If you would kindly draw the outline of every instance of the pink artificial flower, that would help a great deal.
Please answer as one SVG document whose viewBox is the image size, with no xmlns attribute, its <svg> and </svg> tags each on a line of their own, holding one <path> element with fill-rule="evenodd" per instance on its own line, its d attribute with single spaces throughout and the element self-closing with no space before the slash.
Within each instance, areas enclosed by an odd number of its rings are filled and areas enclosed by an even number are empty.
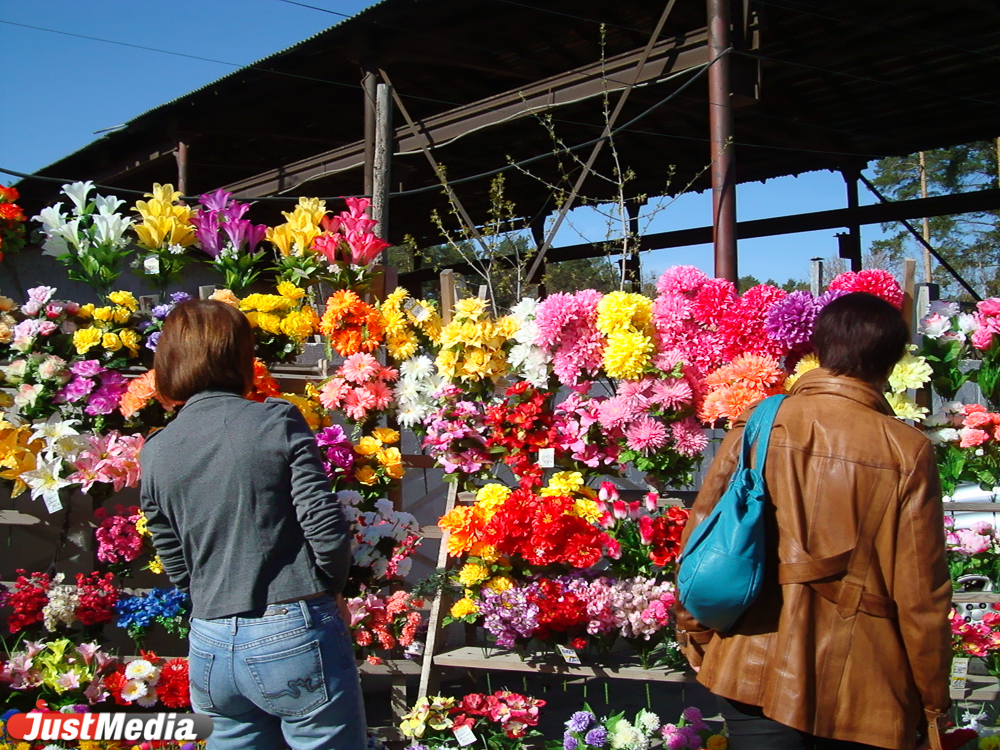
<svg viewBox="0 0 1000 750">
<path fill-rule="evenodd" d="M 351 391 L 351 387 L 343 377 L 333 377 L 320 389 L 319 399 L 320 403 L 327 409 L 333 411 L 339 409 L 347 395 Z"/>
<path fill-rule="evenodd" d="M 363 421 L 367 415 L 367 411 L 375 407 L 376 397 L 369 391 L 363 388 L 359 388 L 350 390 L 344 399 L 343 408 L 346 415 L 351 419 L 355 421 Z"/>
<path fill-rule="evenodd" d="M 383 410 L 387 408 L 392 404 L 394 396 L 393 392 L 385 383 L 378 381 L 373 381 L 362 386 L 372 397 L 372 409 L 379 410 Z"/>
<path fill-rule="evenodd" d="M 695 456 L 701 454 L 707 447 L 709 442 L 704 430 L 695 418 L 689 417 L 671 425 L 671 433 L 674 443 L 674 449 L 679 453 L 686 456 Z"/>
<path fill-rule="evenodd" d="M 993 333 L 990 328 L 982 324 L 972 335 L 972 343 L 975 348 L 981 351 L 989 349 L 993 339 Z"/>
<path fill-rule="evenodd" d="M 710 278 L 696 267 L 683 265 L 668 268 L 657 281 L 657 290 L 659 294 L 674 293 L 679 294 L 697 292 Z"/>
<path fill-rule="evenodd" d="M 618 489 L 614 483 L 607 481 L 603 481 L 598 492 L 598 498 L 601 502 L 605 503 L 613 502 L 619 499 Z"/>
<path fill-rule="evenodd" d="M 625 428 L 626 445 L 631 449 L 646 454 L 666 446 L 668 438 L 667 429 L 661 422 L 647 415 L 642 415 Z"/>
<path fill-rule="evenodd" d="M 653 519 L 648 516 L 643 516 L 638 519 L 638 525 L 641 544 L 646 545 L 651 545 L 654 538 L 654 530 Z"/>
<path fill-rule="evenodd" d="M 1000 298 L 996 297 L 991 297 L 977 303 L 977 310 L 985 315 L 996 316 L 1000 315 Z"/>
<path fill-rule="evenodd" d="M 382 368 L 377 359 L 369 353 L 359 352 L 346 358 L 338 373 L 348 381 L 357 384 L 364 384 L 376 376 Z"/>
<path fill-rule="evenodd" d="M 992 545 L 992 536 L 979 534 L 970 529 L 960 529 L 956 533 L 962 551 L 970 556 L 988 551 Z"/>
<path fill-rule="evenodd" d="M 654 404 L 670 409 L 675 409 L 692 403 L 694 399 L 694 392 L 690 384 L 687 380 L 679 378 L 670 378 L 657 381 L 654 385 L 651 399 Z"/>
<path fill-rule="evenodd" d="M 981 445 L 989 439 L 989 434 L 981 429 L 964 428 L 959 431 L 961 437 L 960 444 L 960 448 L 968 448 Z"/>
</svg>

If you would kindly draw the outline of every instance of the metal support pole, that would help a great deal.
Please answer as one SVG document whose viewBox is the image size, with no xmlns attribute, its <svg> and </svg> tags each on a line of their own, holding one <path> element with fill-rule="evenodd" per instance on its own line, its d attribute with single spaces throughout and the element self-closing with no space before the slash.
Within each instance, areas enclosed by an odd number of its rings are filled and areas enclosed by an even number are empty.
<svg viewBox="0 0 1000 750">
<path fill-rule="evenodd" d="M 642 204 L 637 202 L 626 203 L 626 209 L 628 216 L 629 233 L 623 255 L 623 263 L 624 281 L 630 285 L 631 291 L 636 292 L 641 292 L 641 265 L 639 251 L 639 216 Z"/>
<path fill-rule="evenodd" d="M 364 63 L 365 73 L 363 80 L 364 100 L 364 194 L 372 197 L 374 189 L 374 164 L 376 129 L 377 69 L 369 64 Z"/>
<path fill-rule="evenodd" d="M 376 222 L 375 235 L 383 239 L 387 239 L 388 231 L 388 206 L 390 187 L 390 176 L 393 132 L 392 127 L 392 97 L 391 86 L 380 82 L 377 86 L 376 105 L 377 126 L 375 136 L 372 201 L 371 216 Z M 386 262 L 387 252 L 383 252 L 383 266 Z"/>
<path fill-rule="evenodd" d="M 715 276 L 737 282 L 738 276 L 736 218 L 736 189 L 735 156 L 733 146 L 733 125 L 730 72 L 730 58 L 726 53 L 730 46 L 731 21 L 729 0 L 707 0 L 708 24 L 708 42 L 710 65 L 708 72 L 710 140 L 711 152 L 711 177 L 713 196 L 713 231 Z"/>
<path fill-rule="evenodd" d="M 177 189 L 183 197 L 187 195 L 188 185 L 188 144 L 183 141 L 178 141 L 176 150 L 174 151 L 177 165 Z"/>
<path fill-rule="evenodd" d="M 861 235 L 861 228 L 859 223 L 854 221 L 848 225 L 848 231 L 852 253 L 850 260 L 851 264 L 851 271 L 856 272 L 862 270 Z M 847 189 L 847 204 L 849 210 L 856 210 L 859 205 L 859 188 L 860 170 L 842 170 L 842 176 L 844 177 Z"/>
<path fill-rule="evenodd" d="M 544 216 L 543 217 L 531 223 L 530 228 L 536 251 L 543 246 L 545 238 Z M 545 280 L 547 265 L 543 263 L 538 272 L 537 299 L 542 300 L 547 296 Z"/>
<path fill-rule="evenodd" d="M 818 296 L 822 293 L 824 285 L 824 260 L 818 257 L 811 259 L 810 290 L 814 296 Z"/>
</svg>

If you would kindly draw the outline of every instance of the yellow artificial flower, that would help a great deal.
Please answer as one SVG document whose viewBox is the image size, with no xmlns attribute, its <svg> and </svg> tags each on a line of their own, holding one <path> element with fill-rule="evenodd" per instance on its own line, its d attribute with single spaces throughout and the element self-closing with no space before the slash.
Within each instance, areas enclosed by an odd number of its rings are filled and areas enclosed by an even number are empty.
<svg viewBox="0 0 1000 750">
<path fill-rule="evenodd" d="M 481 583 L 490 577 L 490 570 L 488 566 L 479 563 L 467 562 L 459 572 L 457 578 L 460 585 L 467 588 L 475 586 Z"/>
<path fill-rule="evenodd" d="M 458 619 L 479 613 L 479 608 L 475 601 L 467 597 L 463 597 L 454 604 L 450 611 L 451 617 Z"/>
<path fill-rule="evenodd" d="M 11 298 L 1 295 L 0 296 L 0 312 L 8 312 L 13 309 L 16 305 L 15 301 Z"/>
<path fill-rule="evenodd" d="M 547 487 L 542 490 L 541 494 L 546 495 L 571 495 L 577 492 L 584 484 L 584 479 L 582 473 L 577 471 L 561 471 L 554 474 L 550 479 Z"/>
<path fill-rule="evenodd" d="M 92 317 L 96 320 L 102 322 L 111 322 L 113 318 L 114 314 L 113 308 L 106 306 L 100 307 L 92 310 Z"/>
<path fill-rule="evenodd" d="M 483 380 L 492 375 L 492 355 L 484 349 L 477 348 L 467 350 L 464 354 L 459 375 L 463 380 L 478 381 Z"/>
<path fill-rule="evenodd" d="M 147 568 L 149 571 L 155 574 L 163 574 L 164 570 L 162 560 L 157 554 L 150 562 Z"/>
<path fill-rule="evenodd" d="M 95 307 L 93 303 L 88 303 L 82 306 L 77 310 L 76 316 L 82 319 L 88 319 L 92 318 Z"/>
<path fill-rule="evenodd" d="M 495 483 L 490 483 L 481 488 L 477 492 L 476 501 L 476 505 L 482 512 L 484 518 L 484 522 L 488 522 L 507 499 L 512 491 L 509 488 L 503 485 Z"/>
<path fill-rule="evenodd" d="M 5 322 L 0 322 L 0 343 L 9 344 L 13 339 L 13 328 Z"/>
<path fill-rule="evenodd" d="M 382 449 L 376 454 L 376 458 L 383 467 L 390 478 L 397 480 L 402 479 L 404 473 L 404 469 L 402 465 L 400 452 L 398 448 L 392 447 L 393 448 Z"/>
<path fill-rule="evenodd" d="M 285 318 L 280 321 L 280 328 L 281 332 L 298 341 L 302 341 L 313 334 L 317 329 L 319 321 L 314 311 L 309 306 L 300 311 L 292 311 Z"/>
<path fill-rule="evenodd" d="M 571 514 L 582 518 L 591 523 L 597 523 L 601 518 L 603 514 L 599 506 L 594 500 L 583 498 L 579 498 L 575 500 Z"/>
<path fill-rule="evenodd" d="M 619 328 L 609 334 L 604 352 L 604 369 L 609 378 L 620 380 L 635 380 L 641 378 L 648 368 L 650 363 L 650 358 L 655 350 L 655 346 L 650 338 L 642 333 L 630 328 Z"/>
<path fill-rule="evenodd" d="M 274 295 L 254 293 L 244 298 L 240 303 L 240 309 L 244 311 L 254 310 L 266 313 L 288 311 L 293 305 L 292 301 L 285 297 L 278 295 Z"/>
<path fill-rule="evenodd" d="M 728 750 L 728 739 L 723 735 L 712 735 L 707 739 L 706 746 L 707 750 Z"/>
<path fill-rule="evenodd" d="M 116 306 L 112 311 L 112 318 L 114 322 L 120 325 L 126 324 L 131 319 L 131 313 L 128 308 Z"/>
<path fill-rule="evenodd" d="M 133 329 L 127 328 L 122 330 L 117 334 L 123 346 L 130 350 L 132 356 L 137 356 L 140 342 L 140 336 Z"/>
<path fill-rule="evenodd" d="M 479 319 L 485 314 L 486 308 L 486 301 L 476 298 L 466 298 L 456 302 L 454 309 L 456 318 L 469 318 L 474 321 Z"/>
<path fill-rule="evenodd" d="M 509 339 L 520 330 L 520 324 L 518 320 L 512 316 L 505 316 L 496 321 L 496 335 L 505 340 Z"/>
<path fill-rule="evenodd" d="M 140 510 L 139 516 L 135 523 L 135 532 L 141 536 L 149 536 L 151 535 L 147 527 L 147 519 L 144 513 Z"/>
<path fill-rule="evenodd" d="M 820 367 L 820 363 L 818 357 L 815 353 L 810 353 L 799 360 L 794 369 L 792 374 L 787 377 L 784 383 L 784 389 L 789 392 L 796 381 L 804 374 L 809 371 Z"/>
<path fill-rule="evenodd" d="M 109 300 L 115 304 L 124 307 L 133 312 L 135 312 L 138 308 L 138 304 L 132 293 L 127 291 L 114 291 L 109 296 Z"/>
<path fill-rule="evenodd" d="M 122 342 L 118 335 L 111 332 L 103 334 L 101 341 L 101 346 L 112 353 L 122 348 Z"/>
<path fill-rule="evenodd" d="M 438 354 L 435 361 L 439 374 L 443 377 L 450 380 L 454 378 L 456 374 L 457 362 L 457 358 L 455 352 L 449 349 L 442 349 Z"/>
<path fill-rule="evenodd" d="M 170 204 L 174 203 L 180 199 L 183 194 L 179 191 L 175 191 L 173 184 L 169 183 L 162 184 L 158 183 L 153 183 L 153 193 L 145 193 L 145 197 L 153 198 L 163 204 Z"/>
<path fill-rule="evenodd" d="M 383 448 L 381 442 L 375 436 L 363 436 L 354 447 L 354 452 L 359 455 L 364 456 L 374 455 Z"/>
<path fill-rule="evenodd" d="M 618 291 L 607 293 L 598 303 L 596 326 L 601 333 L 608 335 L 617 330 L 630 327 L 640 332 L 649 334 L 652 320 L 652 300 L 641 294 Z"/>
<path fill-rule="evenodd" d="M 279 295 L 293 302 L 300 300 L 305 296 L 306 291 L 298 287 L 291 282 L 284 280 L 277 285 L 277 291 Z"/>
<path fill-rule="evenodd" d="M 355 469 L 355 479 L 362 484 L 369 485 L 374 485 L 378 478 L 376 472 L 371 466 L 363 465 Z"/>
<path fill-rule="evenodd" d="M 323 427 L 324 418 L 320 413 L 316 405 L 307 398 L 293 393 L 282 393 L 280 397 L 296 406 L 312 431 L 317 431 Z"/>
<path fill-rule="evenodd" d="M 384 445 L 392 445 L 398 442 L 400 438 L 400 433 L 396 430 L 383 427 L 377 427 L 372 432 L 373 437 L 374 437 Z"/>
<path fill-rule="evenodd" d="M 905 393 L 890 393 L 884 394 L 887 400 L 892 407 L 896 417 L 905 420 L 913 420 L 919 422 L 923 420 L 928 414 L 928 409 L 923 407 L 918 406 L 910 396 Z"/>
<path fill-rule="evenodd" d="M 380 322 L 387 335 L 399 335 L 405 333 L 407 329 L 408 322 L 401 310 L 383 305 L 379 308 Z"/>
<path fill-rule="evenodd" d="M 386 333 L 386 344 L 389 355 L 394 359 L 401 362 L 412 358 L 416 353 L 419 347 L 419 343 L 415 335 L 411 332 L 407 330 L 399 334 Z"/>
<path fill-rule="evenodd" d="M 274 314 L 265 312 L 249 311 L 246 315 L 252 327 L 260 329 L 271 334 L 277 334 L 281 333 L 281 318 Z"/>
<path fill-rule="evenodd" d="M 496 563 L 500 557 L 499 551 L 494 545 L 490 545 L 483 542 L 475 542 L 469 550 L 469 555 L 478 557 L 488 564 Z M 483 523 L 486 523 L 489 519 L 483 518 Z"/>
<path fill-rule="evenodd" d="M 99 329 L 92 327 L 79 329 L 73 333 L 73 344 L 78 354 L 86 354 L 91 348 L 100 344 L 102 339 L 102 333 Z"/>
<path fill-rule="evenodd" d="M 909 389 L 917 389 L 929 382 L 934 372 L 923 356 L 916 356 L 911 352 L 917 347 L 910 345 L 902 357 L 895 365 L 888 379 L 888 385 L 894 393 L 901 393 Z"/>
<path fill-rule="evenodd" d="M 508 575 L 500 575 L 492 577 L 484 583 L 484 587 L 493 591 L 500 592 L 506 591 L 511 589 L 515 586 L 513 580 Z"/>
</svg>

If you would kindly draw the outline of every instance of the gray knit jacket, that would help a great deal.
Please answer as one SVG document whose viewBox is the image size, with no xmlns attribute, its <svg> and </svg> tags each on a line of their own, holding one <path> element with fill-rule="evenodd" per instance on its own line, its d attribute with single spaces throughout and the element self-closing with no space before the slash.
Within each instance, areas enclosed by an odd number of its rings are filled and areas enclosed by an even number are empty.
<svg viewBox="0 0 1000 750">
<path fill-rule="evenodd" d="M 349 524 L 323 468 L 312 433 L 294 404 L 271 397 L 261 404 L 227 391 L 207 390 L 190 398 L 170 424 L 150 437 L 141 452 L 141 503 L 156 550 L 172 583 L 191 594 L 193 618 L 210 619 L 241 614 L 254 615 L 269 604 L 301 598 L 318 592 L 339 593 L 345 583 L 351 560 Z"/>
</svg>

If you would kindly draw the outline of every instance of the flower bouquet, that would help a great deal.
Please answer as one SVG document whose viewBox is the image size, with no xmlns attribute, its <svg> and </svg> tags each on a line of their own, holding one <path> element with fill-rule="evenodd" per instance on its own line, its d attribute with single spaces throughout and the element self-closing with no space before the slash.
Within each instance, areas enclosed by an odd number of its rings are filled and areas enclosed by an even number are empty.
<svg viewBox="0 0 1000 750">
<path fill-rule="evenodd" d="M 84 321 L 74 332 L 72 342 L 77 355 L 87 355 L 100 360 L 109 368 L 119 368 L 127 364 L 128 360 L 138 357 L 141 337 L 137 330 L 139 322 L 137 314 L 138 304 L 131 292 L 117 291 L 107 293 L 107 299 L 112 304 L 96 307 L 90 303 L 80 307 L 76 316 Z"/>
<path fill-rule="evenodd" d="M 86 283 L 103 298 L 107 297 L 123 269 L 124 260 L 133 252 L 126 231 L 132 226 L 132 219 L 115 212 L 125 202 L 115 197 L 95 195 L 91 200 L 89 196 L 94 187 L 91 181 L 63 185 L 62 192 L 74 205 L 69 214 L 61 213 L 62 202 L 44 209 L 33 220 L 41 222 L 45 238 L 43 254 L 55 256 L 66 268 L 70 279 Z"/>
<path fill-rule="evenodd" d="M 435 394 L 439 405 L 427 417 L 424 423 L 426 430 L 423 446 L 445 473 L 444 480 L 458 482 L 460 488 L 475 478 L 488 479 L 494 460 L 485 443 L 486 426 L 485 415 L 486 404 L 481 400 L 470 397 L 459 387 L 452 385 L 444 385 Z"/>
<path fill-rule="evenodd" d="M 953 649 L 956 655 L 979 658 L 983 660 L 990 674 L 1000 678 L 1000 612 L 996 603 L 980 620 L 967 621 L 953 609 L 948 617 L 951 623 Z"/>
<path fill-rule="evenodd" d="M 21 641 L 21 650 L 11 652 L 0 670 L 0 683 L 7 694 L 2 702 L 9 707 L 20 705 L 24 711 L 34 707 L 37 700 L 45 700 L 54 709 L 67 707 L 82 708 L 102 702 L 108 696 L 103 687 L 103 680 L 115 670 L 118 661 L 93 642 L 75 644 L 66 637 L 46 642 Z"/>
<path fill-rule="evenodd" d="M 599 720 L 586 704 L 583 710 L 575 712 L 565 723 L 565 730 L 562 739 L 548 742 L 545 746 L 550 750 L 596 750 L 607 747 L 624 750 L 644 750 L 650 747 L 652 740 L 660 729 L 660 720 L 657 715 L 642 708 L 631 721 L 625 718 L 624 712 Z"/>
<path fill-rule="evenodd" d="M 223 275 L 225 288 L 232 290 L 234 294 L 242 295 L 258 277 L 265 253 L 256 249 L 267 233 L 267 225 L 255 225 L 243 217 L 250 206 L 232 199 L 232 194 L 220 189 L 204 195 L 199 198 L 200 207 L 190 218 L 198 246 L 211 259 L 209 264 Z"/>
<path fill-rule="evenodd" d="M 281 281 L 277 287 L 278 294 L 251 294 L 239 301 L 234 296 L 217 293 L 213 296 L 231 304 L 235 301 L 241 311 L 245 313 L 255 331 L 257 356 L 266 363 L 279 363 L 291 361 L 301 354 L 306 340 L 318 330 L 319 321 L 313 309 L 302 301 L 306 292 L 288 281 Z"/>
<path fill-rule="evenodd" d="M 439 375 L 448 382 L 460 387 L 467 397 L 487 398 L 493 394 L 495 384 L 508 370 L 505 346 L 517 327 L 516 321 L 510 317 L 496 318 L 487 311 L 486 300 L 468 297 L 455 303 L 453 320 L 442 328 L 437 343 L 440 347 L 436 360 Z"/>
<path fill-rule="evenodd" d="M 701 711 L 695 707 L 688 707 L 683 710 L 680 718 L 676 724 L 665 724 L 660 731 L 664 747 L 668 750 L 728 750 L 728 740 L 725 734 L 715 731 L 704 722 Z"/>
<path fill-rule="evenodd" d="M 618 554 L 610 559 L 609 566 L 614 573 L 624 577 L 640 575 L 655 577 L 669 574 L 680 553 L 680 538 L 690 514 L 688 510 L 674 506 L 662 508 L 658 506 L 659 498 L 656 493 L 648 493 L 643 502 L 636 501 L 628 503 L 620 499 L 616 486 L 609 482 L 604 482 L 598 496 L 601 508 L 601 521 L 607 534 L 618 543 Z"/>
<path fill-rule="evenodd" d="M 0 262 L 6 254 L 15 253 L 22 249 L 25 243 L 25 229 L 24 225 L 26 218 L 21 208 L 16 202 L 19 198 L 19 193 L 15 187 L 7 187 L 0 185 Z"/>
<path fill-rule="evenodd" d="M 461 701 L 449 697 L 435 696 L 421 698 L 403 718 L 400 724 L 400 733 L 411 742 L 409 747 L 415 750 L 456 750 L 480 742 L 488 750 L 520 750 L 524 747 L 523 740 L 539 735 L 532 727 L 538 724 L 539 709 L 545 705 L 545 701 L 506 691 L 498 691 L 490 695 L 475 693 L 463 697 Z"/>
<path fill-rule="evenodd" d="M 349 209 L 335 216 L 324 216 L 320 221 L 323 232 L 312 241 L 311 250 L 326 261 L 326 265 L 322 272 L 322 280 L 326 281 L 336 289 L 349 289 L 359 292 L 367 291 L 370 284 L 372 268 L 382 251 L 390 244 L 374 235 L 373 231 L 377 224 L 366 212 L 370 203 L 369 199 L 346 197 L 345 201 Z"/>
<path fill-rule="evenodd" d="M 101 686 L 107 698 L 111 698 L 118 706 L 135 704 L 145 708 L 152 708 L 159 703 L 167 709 L 190 709 L 189 666 L 186 658 L 176 658 L 165 661 L 150 652 L 142 652 L 141 658 L 116 663 L 114 669 L 103 677 Z"/>
<path fill-rule="evenodd" d="M 979 326 L 972 334 L 972 345 L 980 353 L 981 361 L 976 380 L 984 397 L 993 405 L 1000 405 L 1000 335 L 1000 302 L 1000 298 L 989 298 L 978 303 L 974 322 Z"/>
<path fill-rule="evenodd" d="M 154 183 L 152 192 L 144 195 L 150 200 L 138 200 L 133 208 L 140 216 L 141 222 L 133 224 L 138 245 L 148 253 L 135 264 L 151 280 L 161 296 L 165 296 L 167 286 L 178 279 L 184 266 L 193 260 L 186 252 L 187 248 L 196 242 L 192 208 L 180 202 L 181 192 L 173 190 L 173 185 Z"/>
<path fill-rule="evenodd" d="M 373 355 L 363 352 L 358 352 L 347 357 L 331 378 L 322 385 L 319 392 L 320 403 L 328 410 L 343 413 L 345 417 L 359 428 L 369 419 L 390 408 L 393 403 L 393 391 L 391 385 L 400 376 L 396 369 L 381 365 Z"/>
<path fill-rule="evenodd" d="M 348 357 L 359 352 L 371 353 L 376 351 L 383 342 L 384 334 L 378 309 L 363 300 L 352 290 L 341 290 L 336 292 L 327 299 L 326 308 L 319 324 L 319 330 L 329 341 L 331 346 L 343 357 Z"/>
<path fill-rule="evenodd" d="M 190 599 L 188 595 L 176 588 L 167 589 L 154 588 L 145 593 L 120 598 L 114 606 L 118 618 L 116 625 L 126 630 L 130 638 L 138 644 L 144 640 L 153 626 L 159 624 L 169 633 L 186 639 L 189 629 L 188 621 L 190 610 Z"/>
<path fill-rule="evenodd" d="M 347 604 L 351 617 L 349 625 L 355 643 L 359 650 L 359 658 L 365 658 L 371 664 L 380 664 L 384 661 L 373 652 L 375 648 L 390 650 L 397 647 L 410 648 L 414 643 L 422 618 L 423 599 L 398 590 L 385 598 L 371 593 L 362 586 L 359 595 L 348 599 Z"/>
<path fill-rule="evenodd" d="M 970 338 L 980 328 L 974 315 L 960 312 L 959 304 L 952 302 L 933 301 L 930 305 L 929 314 L 920 321 L 919 333 L 923 335 L 921 353 L 933 372 L 931 383 L 936 392 L 945 400 L 952 400 L 966 382 L 975 378 L 976 371 L 963 366 L 963 362 L 972 358 L 973 351 Z"/>
<path fill-rule="evenodd" d="M 395 510 L 391 502 L 385 498 L 367 499 L 360 493 L 348 490 L 339 492 L 346 514 L 352 525 L 352 568 L 349 576 L 348 593 L 354 593 L 363 588 L 377 590 L 392 581 L 404 578 L 409 572 L 412 563 L 411 558 L 422 538 L 419 524 L 411 514 Z"/>
<path fill-rule="evenodd" d="M 955 528 L 955 517 L 945 516 L 946 555 L 952 580 L 958 589 L 961 585 L 961 577 L 966 576 L 983 576 L 996 585 L 1000 585 L 1000 536 L 991 524 L 979 521 L 968 528 Z"/>
<path fill-rule="evenodd" d="M 393 291 L 378 305 L 381 326 L 385 332 L 386 349 L 389 356 L 398 362 L 403 362 L 412 358 L 419 352 L 429 352 L 435 349 L 434 342 L 440 334 L 442 322 L 434 303 L 409 297 L 408 291 L 400 287 Z"/>
</svg>

